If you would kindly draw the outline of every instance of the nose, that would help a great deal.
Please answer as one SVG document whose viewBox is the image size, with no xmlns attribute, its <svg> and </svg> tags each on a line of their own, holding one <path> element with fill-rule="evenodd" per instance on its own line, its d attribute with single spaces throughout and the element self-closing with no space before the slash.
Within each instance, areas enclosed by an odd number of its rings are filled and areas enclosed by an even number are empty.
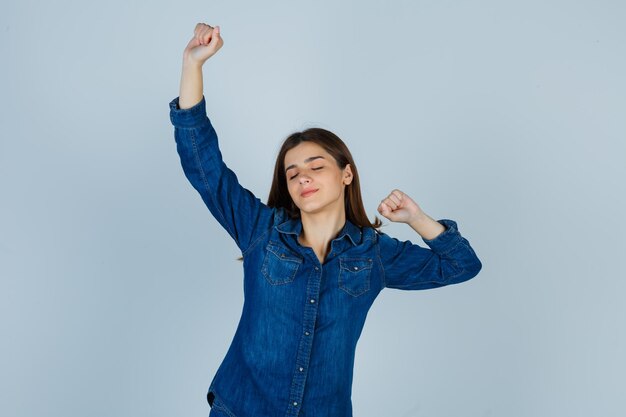
<svg viewBox="0 0 626 417">
<path fill-rule="evenodd" d="M 310 179 L 304 175 L 301 174 L 300 178 L 300 182 L 301 184 L 305 183 L 309 183 L 310 181 Z"/>
</svg>

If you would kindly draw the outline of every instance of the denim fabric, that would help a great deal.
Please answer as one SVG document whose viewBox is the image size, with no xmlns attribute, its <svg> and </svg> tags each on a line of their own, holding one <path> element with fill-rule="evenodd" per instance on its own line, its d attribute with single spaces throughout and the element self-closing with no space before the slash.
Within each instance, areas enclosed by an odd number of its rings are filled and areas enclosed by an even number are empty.
<svg viewBox="0 0 626 417">
<path fill-rule="evenodd" d="M 302 229 L 301 220 L 288 218 L 284 209 L 270 208 L 239 184 L 237 176 L 223 162 L 215 130 L 206 114 L 206 98 L 190 109 L 179 109 L 178 97 L 170 102 L 170 118 L 174 128 L 174 136 L 183 171 L 214 217 L 236 242 L 243 255 L 244 303 L 240 321 L 230 346 L 209 387 L 207 399 L 219 416 L 248 417 L 304 416 L 309 417 L 352 417 L 351 393 L 355 349 L 369 309 L 382 289 L 423 290 L 463 282 L 477 275 L 482 265 L 469 243 L 459 232 L 455 221 L 447 219 L 438 220 L 446 229 L 433 240 L 423 240 L 431 249 L 406 241 L 401 241 L 370 227 L 361 228 L 348 221 L 331 244 L 331 249 L 322 265 L 312 249 L 300 245 L 297 239 Z"/>
</svg>

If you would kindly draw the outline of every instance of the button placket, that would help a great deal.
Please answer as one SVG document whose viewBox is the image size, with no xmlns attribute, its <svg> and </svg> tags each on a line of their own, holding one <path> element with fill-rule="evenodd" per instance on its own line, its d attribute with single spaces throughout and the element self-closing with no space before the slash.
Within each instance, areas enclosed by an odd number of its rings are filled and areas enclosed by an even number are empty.
<svg viewBox="0 0 626 417">
<path fill-rule="evenodd" d="M 293 375 L 290 398 L 291 402 L 287 414 L 288 417 L 295 417 L 300 413 L 301 401 L 304 395 L 306 376 L 306 369 L 310 361 L 313 343 L 312 332 L 306 329 L 314 329 L 317 315 L 317 306 L 319 299 L 320 286 L 322 274 L 322 266 L 313 264 L 314 273 L 310 273 L 306 288 L 309 301 L 304 303 L 304 317 L 303 324 L 305 337 L 301 338 L 299 353 L 296 358 L 296 371 Z"/>
</svg>

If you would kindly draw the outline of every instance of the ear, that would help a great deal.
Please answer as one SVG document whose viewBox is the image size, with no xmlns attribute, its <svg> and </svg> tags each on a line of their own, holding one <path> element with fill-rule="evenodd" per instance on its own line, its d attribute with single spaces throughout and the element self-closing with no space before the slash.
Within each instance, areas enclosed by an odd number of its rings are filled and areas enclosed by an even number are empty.
<svg viewBox="0 0 626 417">
<path fill-rule="evenodd" d="M 352 181 L 353 179 L 353 175 L 350 164 L 348 164 L 344 167 L 343 172 L 343 182 L 345 185 L 349 185 Z"/>
</svg>

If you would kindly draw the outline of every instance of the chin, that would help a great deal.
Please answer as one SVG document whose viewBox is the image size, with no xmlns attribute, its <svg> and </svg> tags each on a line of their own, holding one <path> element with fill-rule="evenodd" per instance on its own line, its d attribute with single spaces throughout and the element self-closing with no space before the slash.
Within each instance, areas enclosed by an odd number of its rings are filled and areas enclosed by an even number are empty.
<svg viewBox="0 0 626 417">
<path fill-rule="evenodd" d="M 320 204 L 305 204 L 299 208 L 302 215 L 302 213 L 312 214 L 316 214 L 324 211 L 329 209 L 330 208 L 326 205 Z"/>
</svg>

